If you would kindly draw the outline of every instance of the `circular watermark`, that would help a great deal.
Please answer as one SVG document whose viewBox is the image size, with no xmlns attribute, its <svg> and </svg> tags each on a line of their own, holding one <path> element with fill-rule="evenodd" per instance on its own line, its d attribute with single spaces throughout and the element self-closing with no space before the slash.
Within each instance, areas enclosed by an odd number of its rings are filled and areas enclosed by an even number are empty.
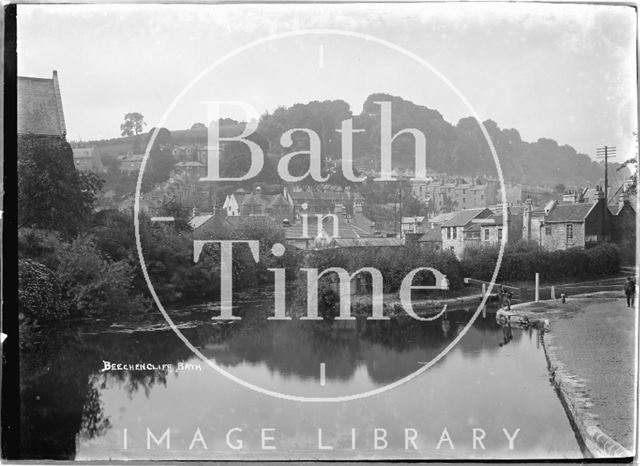
<svg viewBox="0 0 640 466">
<path fill-rule="evenodd" d="M 253 391 L 284 400 L 315 403 L 322 402 L 344 402 L 365 398 L 386 392 L 410 381 L 428 370 L 448 354 L 451 350 L 464 336 L 473 324 L 485 306 L 495 283 L 501 264 L 508 235 L 502 235 L 498 256 L 490 282 L 476 311 L 455 338 L 432 359 L 413 372 L 389 384 L 361 393 L 329 397 L 292 395 L 264 388 L 237 377 L 202 354 L 184 335 L 169 316 L 157 294 L 148 273 L 141 244 L 139 219 L 140 209 L 140 196 L 144 171 L 150 152 L 158 133 L 174 109 L 183 98 L 205 75 L 232 58 L 254 47 L 273 41 L 300 36 L 323 35 L 350 37 L 375 43 L 404 55 L 428 70 L 440 79 L 461 101 L 477 122 L 488 145 L 496 167 L 499 179 L 502 205 L 503 231 L 507 231 L 507 207 L 505 185 L 500 163 L 494 146 L 487 130 L 473 107 L 456 86 L 434 67 L 418 55 L 396 44 L 368 34 L 334 29 L 314 29 L 310 30 L 299 30 L 272 35 L 246 44 L 223 56 L 205 68 L 176 96 L 159 121 L 148 143 L 141 165 L 136 186 L 134 208 L 134 226 L 136 245 L 142 272 L 146 283 L 156 305 L 171 328 L 190 350 L 207 365 L 229 379 Z"/>
</svg>

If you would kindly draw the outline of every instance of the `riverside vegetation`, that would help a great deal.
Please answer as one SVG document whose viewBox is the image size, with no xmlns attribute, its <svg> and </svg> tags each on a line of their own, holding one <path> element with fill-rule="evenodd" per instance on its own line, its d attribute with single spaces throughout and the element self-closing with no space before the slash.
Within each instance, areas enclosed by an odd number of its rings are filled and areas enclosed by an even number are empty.
<svg viewBox="0 0 640 466">
<path fill-rule="evenodd" d="M 19 311 L 23 327 L 37 322 L 78 316 L 106 318 L 122 314 L 143 314 L 152 308 L 136 250 L 132 213 L 108 209 L 95 212 L 94 207 L 103 182 L 96 175 L 76 171 L 70 145 L 64 140 L 23 136 L 18 139 Z M 271 267 L 283 267 L 294 277 L 300 267 L 343 267 L 351 273 L 362 267 L 375 267 L 383 273 L 385 294 L 397 292 L 402 278 L 413 268 L 430 266 L 448 275 L 452 291 L 462 288 L 464 276 L 488 280 L 494 271 L 498 248 L 470 249 L 460 261 L 450 252 L 423 250 L 408 246 L 403 248 L 333 249 L 317 252 L 305 258 L 294 247 L 287 247 L 284 256 L 277 258 L 268 253 L 275 242 L 285 243 L 282 228 L 268 219 L 243 223 L 228 233 L 229 239 L 260 240 L 261 261 L 256 265 L 247 246 L 240 245 L 234 250 L 233 281 L 236 290 L 255 288 L 272 282 Z M 219 297 L 220 259 L 215 248 L 208 248 L 204 257 L 194 264 L 192 235 L 187 221 L 189 212 L 178 204 L 165 204 L 160 215 L 171 215 L 177 219 L 171 224 L 153 224 L 145 213 L 140 216 L 141 241 L 148 270 L 160 299 L 169 304 L 214 300 Z M 583 278 L 616 273 L 620 262 L 617 246 L 606 244 L 588 250 L 546 251 L 535 245 L 519 243 L 507 247 L 498 278 L 500 282 L 530 280 L 535 272 L 543 270 L 547 278 Z M 337 298 L 325 276 L 320 285 L 322 315 L 334 315 Z M 150 183 L 165 178 L 167 166 L 151 164 Z M 415 284 L 432 285 L 433 277 L 417 276 Z M 162 147 L 154 147 L 150 152 L 167 150 Z"/>
</svg>

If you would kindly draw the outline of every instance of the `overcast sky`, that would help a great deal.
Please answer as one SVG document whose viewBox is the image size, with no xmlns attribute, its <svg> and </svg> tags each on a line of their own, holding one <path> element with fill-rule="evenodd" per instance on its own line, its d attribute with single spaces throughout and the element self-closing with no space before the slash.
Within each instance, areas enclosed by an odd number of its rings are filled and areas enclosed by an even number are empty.
<svg viewBox="0 0 640 466">
<path fill-rule="evenodd" d="M 156 126 L 178 94 L 207 66 L 241 46 L 278 33 L 303 29 L 327 28 L 371 35 L 406 49 L 428 62 L 461 92 L 482 119 L 493 119 L 501 128 L 517 128 L 525 141 L 547 136 L 593 156 L 596 147 L 605 144 L 618 146 L 619 161 L 634 155 L 636 118 L 635 11 L 626 7 L 576 5 L 462 4 L 344 5 L 227 5 L 201 6 L 19 5 L 18 10 L 18 71 L 21 76 L 50 77 L 53 69 L 58 70 L 69 140 L 119 137 L 119 126 L 126 112 L 137 111 L 144 115 L 149 128 Z M 206 120 L 205 100 L 242 100 L 256 107 L 259 112 L 273 111 L 277 106 L 313 100 L 343 99 L 359 114 L 365 97 L 374 92 L 389 92 L 437 110 L 452 124 L 471 113 L 444 81 L 402 53 L 361 38 L 324 34 L 313 34 L 273 40 L 245 50 L 209 72 L 182 97 L 163 125 L 172 130 L 190 127 L 194 122 Z"/>
</svg>

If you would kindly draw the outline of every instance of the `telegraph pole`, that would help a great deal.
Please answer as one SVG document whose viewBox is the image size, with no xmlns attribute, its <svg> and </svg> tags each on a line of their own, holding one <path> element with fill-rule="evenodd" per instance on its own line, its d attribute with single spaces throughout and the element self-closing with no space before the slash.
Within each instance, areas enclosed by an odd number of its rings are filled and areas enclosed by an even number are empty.
<svg viewBox="0 0 640 466">
<path fill-rule="evenodd" d="M 608 204 L 608 157 L 615 157 L 616 153 L 616 148 L 612 146 L 604 146 L 596 149 L 596 154 L 597 158 L 604 158 L 604 188 L 605 200 Z"/>
<path fill-rule="evenodd" d="M 608 146 L 604 146 L 596 149 L 596 158 L 604 158 L 604 209 L 602 217 L 602 231 L 603 237 L 607 237 L 608 215 L 608 195 L 609 197 L 608 188 L 608 157 L 615 157 L 616 152 L 616 148 L 612 146 Z"/>
</svg>

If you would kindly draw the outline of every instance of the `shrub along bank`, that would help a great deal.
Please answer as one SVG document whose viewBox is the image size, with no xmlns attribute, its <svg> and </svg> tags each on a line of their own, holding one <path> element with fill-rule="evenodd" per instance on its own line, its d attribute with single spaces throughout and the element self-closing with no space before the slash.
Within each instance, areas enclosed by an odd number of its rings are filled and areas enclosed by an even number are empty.
<svg viewBox="0 0 640 466">
<path fill-rule="evenodd" d="M 610 275 L 619 272 L 621 263 L 619 247 L 608 242 L 589 249 L 574 248 L 565 250 L 549 251 L 534 243 L 519 242 L 506 247 L 497 280 L 499 282 L 532 281 L 536 271 L 544 275 L 545 280 L 561 280 L 584 279 Z M 492 246 L 487 247 L 469 248 L 465 250 L 461 263 L 464 275 L 482 280 L 490 280 L 498 258 L 499 248 Z"/>
</svg>

